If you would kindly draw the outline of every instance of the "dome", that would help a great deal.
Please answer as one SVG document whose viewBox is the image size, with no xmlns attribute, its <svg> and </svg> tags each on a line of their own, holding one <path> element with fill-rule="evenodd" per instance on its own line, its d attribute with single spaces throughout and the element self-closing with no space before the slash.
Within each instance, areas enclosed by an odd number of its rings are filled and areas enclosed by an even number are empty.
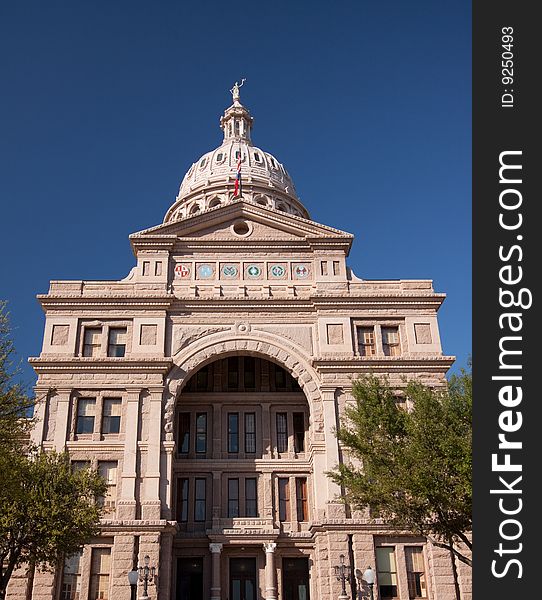
<svg viewBox="0 0 542 600">
<path fill-rule="evenodd" d="M 224 139 L 220 146 L 200 157 L 190 168 L 183 179 L 176 199 L 165 216 L 165 223 L 189 217 L 205 210 L 215 208 L 225 203 L 243 199 L 271 209 L 306 218 L 310 218 L 307 211 L 298 198 L 291 178 L 283 165 L 271 154 L 253 145 L 251 139 L 253 119 L 249 112 L 239 101 L 239 90 L 241 86 L 236 83 L 231 91 L 234 101 L 221 118 L 220 125 L 224 133 Z M 239 158 L 241 159 L 238 177 Z"/>
</svg>

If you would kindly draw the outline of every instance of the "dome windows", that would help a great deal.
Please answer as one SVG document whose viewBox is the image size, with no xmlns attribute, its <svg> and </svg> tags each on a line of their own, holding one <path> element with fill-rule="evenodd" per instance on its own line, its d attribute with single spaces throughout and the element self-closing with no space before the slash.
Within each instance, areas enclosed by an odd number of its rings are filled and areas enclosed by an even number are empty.
<svg viewBox="0 0 542 600">
<path fill-rule="evenodd" d="M 256 162 L 260 163 L 261 162 L 261 158 L 259 154 L 260 153 L 255 152 L 254 154 L 254 158 Z"/>
<path fill-rule="evenodd" d="M 216 197 L 215 197 L 211 199 L 208 205 L 209 208 L 215 208 L 221 205 L 221 201 L 220 198 Z"/>
<path fill-rule="evenodd" d="M 219 163 L 223 162 L 224 158 L 224 153 L 220 152 L 217 156 L 216 158 L 216 162 Z"/>
<path fill-rule="evenodd" d="M 190 215 L 194 215 L 200 212 L 200 208 L 198 204 L 196 202 L 191 208 L 189 212 Z"/>
<path fill-rule="evenodd" d="M 252 226 L 247 222 L 243 220 L 239 220 L 232 224 L 231 230 L 236 236 L 241 237 L 248 237 L 252 232 Z"/>
<path fill-rule="evenodd" d="M 199 166 L 200 169 L 204 168 L 207 163 L 207 158 L 205 157 L 200 161 Z"/>
</svg>

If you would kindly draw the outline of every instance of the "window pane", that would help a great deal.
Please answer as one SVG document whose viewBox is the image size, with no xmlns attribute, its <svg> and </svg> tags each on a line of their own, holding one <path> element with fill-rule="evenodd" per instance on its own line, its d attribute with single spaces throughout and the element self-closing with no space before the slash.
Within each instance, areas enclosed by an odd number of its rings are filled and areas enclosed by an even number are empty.
<svg viewBox="0 0 542 600">
<path fill-rule="evenodd" d="M 305 448 L 305 434 L 304 413 L 293 413 L 294 440 L 295 452 L 298 453 L 304 452 Z"/>
<path fill-rule="evenodd" d="M 232 357 L 227 359 L 228 381 L 228 389 L 238 389 L 239 385 L 239 378 L 238 361 L 239 363 L 238 357 Z"/>
<path fill-rule="evenodd" d="M 420 547 L 405 547 L 405 551 L 407 570 L 407 574 L 409 593 L 409 598 L 424 598 L 427 596 L 426 591 L 425 566 L 424 567 L 423 549 Z"/>
<path fill-rule="evenodd" d="M 238 433 L 239 417 L 239 413 L 228 413 L 228 452 L 233 453 L 237 453 L 239 450 L 239 438 Z"/>
<path fill-rule="evenodd" d="M 125 357 L 126 341 L 127 328 L 112 328 L 109 330 L 108 351 L 108 357 Z"/>
<path fill-rule="evenodd" d="M 245 481 L 245 511 L 247 517 L 254 517 L 258 516 L 257 499 L 257 478 L 246 478 Z"/>
<path fill-rule="evenodd" d="M 239 479 L 228 479 L 228 517 L 239 517 Z"/>
<path fill-rule="evenodd" d="M 99 352 L 101 345 L 101 336 L 102 332 L 101 328 L 86 328 L 84 331 L 84 335 L 83 356 L 96 356 Z"/>
<path fill-rule="evenodd" d="M 102 433 L 107 434 L 118 434 L 120 431 L 121 407 L 122 401 L 121 399 L 105 398 L 103 407 L 102 428 Z"/>
<path fill-rule="evenodd" d="M 195 481 L 195 497 L 194 516 L 194 520 L 198 522 L 205 521 L 206 517 L 206 480 L 202 478 L 197 478 Z"/>
<path fill-rule="evenodd" d="M 374 333 L 374 327 L 358 327 L 357 330 L 358 334 L 359 352 L 361 356 L 372 356 L 376 354 L 375 338 Z"/>
<path fill-rule="evenodd" d="M 114 510 L 116 503 L 116 492 L 117 470 L 117 461 L 98 461 L 98 473 L 106 480 L 107 486 L 106 495 L 100 500 L 106 510 L 106 512 Z"/>
<path fill-rule="evenodd" d="M 179 413 L 179 453 L 185 454 L 189 452 L 190 436 L 190 413 Z"/>
<path fill-rule="evenodd" d="M 255 389 L 256 384 L 255 367 L 255 359 L 252 357 L 244 357 L 244 385 L 245 389 Z"/>
<path fill-rule="evenodd" d="M 95 409 L 96 399 L 78 399 L 77 407 L 76 434 L 91 434 L 94 430 Z"/>
<path fill-rule="evenodd" d="M 376 550 L 378 581 L 380 592 L 382 598 L 392 598 L 397 597 L 397 580 L 394 547 L 378 547 Z"/>
<path fill-rule="evenodd" d="M 89 596 L 90 600 L 110 600 L 109 590 L 110 568 L 111 549 L 107 548 L 92 548 L 90 585 Z"/>
<path fill-rule="evenodd" d="M 308 521 L 307 491 L 307 478 L 296 478 L 297 511 L 297 519 L 299 522 Z"/>
<path fill-rule="evenodd" d="M 66 557 L 64 565 L 62 584 L 60 596 L 60 600 L 79 600 L 80 589 L 81 585 L 81 567 L 82 551 L 79 552 L 70 557 Z"/>
<path fill-rule="evenodd" d="M 178 498 L 178 520 L 185 523 L 188 519 L 188 507 L 189 481 L 187 478 L 179 479 Z"/>
<path fill-rule="evenodd" d="M 279 519 L 281 522 L 286 521 L 290 521 L 290 507 L 289 484 L 289 478 L 278 478 L 279 496 Z"/>
<path fill-rule="evenodd" d="M 277 442 L 277 452 L 282 453 L 287 452 L 288 448 L 287 420 L 287 413 L 277 413 L 276 416 Z"/>
<path fill-rule="evenodd" d="M 244 420 L 245 418 L 245 453 L 256 453 L 256 424 L 255 413 L 245 413 Z"/>
<path fill-rule="evenodd" d="M 206 453 L 207 449 L 207 413 L 197 413 L 196 418 L 196 453 Z"/>
<path fill-rule="evenodd" d="M 382 333 L 383 351 L 386 356 L 400 356 L 399 334 L 398 327 L 382 327 Z"/>
</svg>

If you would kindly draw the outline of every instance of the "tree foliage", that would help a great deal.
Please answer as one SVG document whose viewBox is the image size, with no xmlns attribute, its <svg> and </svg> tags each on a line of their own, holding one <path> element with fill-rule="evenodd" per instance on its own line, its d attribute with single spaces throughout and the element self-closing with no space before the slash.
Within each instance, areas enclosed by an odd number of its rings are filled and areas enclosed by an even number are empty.
<svg viewBox="0 0 542 600">
<path fill-rule="evenodd" d="M 347 406 L 337 437 L 351 458 L 329 474 L 335 482 L 344 488 L 346 501 L 360 508 L 369 507 L 372 518 L 382 518 L 394 528 L 408 530 L 431 538 L 433 543 L 446 548 L 466 564 L 472 563 L 458 548 L 456 543 L 461 542 L 472 550 L 472 544 L 468 534 L 472 528 L 472 375 L 464 371 L 460 375 L 451 378 L 447 389 L 434 389 L 413 381 L 407 384 L 406 393 L 412 408 L 407 411 L 398 407 L 396 394 L 387 381 L 371 376 L 357 380 L 353 387 L 354 404 Z"/>
<path fill-rule="evenodd" d="M 44 452 L 32 446 L 29 441 L 29 432 L 33 422 L 26 415 L 33 402 L 22 385 L 14 381 L 17 371 L 14 361 L 14 351 L 5 304 L 0 301 L 0 600 L 4 599 L 8 583 L 15 569 L 26 563 L 35 567 L 54 569 L 62 557 L 72 555 L 99 532 L 99 522 L 102 509 L 97 500 L 106 493 L 106 481 L 95 471 L 88 469 L 76 472 L 72 470 L 68 453 Z"/>
</svg>

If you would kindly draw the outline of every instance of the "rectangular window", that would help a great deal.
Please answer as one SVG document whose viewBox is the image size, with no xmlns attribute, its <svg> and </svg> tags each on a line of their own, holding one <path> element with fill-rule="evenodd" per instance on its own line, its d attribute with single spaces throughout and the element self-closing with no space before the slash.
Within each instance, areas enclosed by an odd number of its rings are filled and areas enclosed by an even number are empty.
<svg viewBox="0 0 542 600">
<path fill-rule="evenodd" d="M 256 368 L 255 359 L 252 357 L 244 357 L 244 386 L 245 390 L 254 390 L 256 386 Z"/>
<path fill-rule="evenodd" d="M 374 356 L 376 352 L 374 329 L 373 327 L 359 327 L 357 328 L 359 351 L 360 356 Z"/>
<path fill-rule="evenodd" d="M 83 356 L 86 357 L 90 357 L 99 355 L 101 347 L 101 342 L 102 328 L 85 328 L 84 333 Z"/>
<path fill-rule="evenodd" d="M 288 448 L 288 442 L 287 419 L 287 413 L 282 413 L 276 413 L 276 420 L 277 442 L 277 452 L 282 453 L 287 452 Z"/>
<path fill-rule="evenodd" d="M 398 327 L 382 327 L 382 337 L 383 349 L 384 355 L 389 356 L 399 356 L 400 354 L 399 332 Z"/>
<path fill-rule="evenodd" d="M 334 276 L 336 276 L 340 274 L 340 262 L 338 261 L 333 261 L 333 272 Z"/>
<path fill-rule="evenodd" d="M 117 461 L 98 461 L 98 473 L 106 480 L 107 486 L 106 496 L 101 499 L 106 513 L 115 510 L 117 491 Z"/>
<path fill-rule="evenodd" d="M 301 453 L 305 451 L 305 434 L 304 413 L 293 413 L 294 444 L 296 453 Z"/>
<path fill-rule="evenodd" d="M 395 558 L 394 547 L 376 547 L 377 579 L 381 598 L 397 598 L 397 572 Z"/>
<path fill-rule="evenodd" d="M 207 413 L 196 413 L 196 453 L 202 454 L 206 453 L 207 449 Z"/>
<path fill-rule="evenodd" d="M 256 417 L 255 413 L 244 413 L 244 425 L 245 449 L 245 453 L 251 454 L 256 452 Z"/>
<path fill-rule="evenodd" d="M 291 520 L 290 515 L 290 499 L 289 478 L 278 478 L 279 504 L 279 520 L 282 522 Z"/>
<path fill-rule="evenodd" d="M 204 522 L 206 519 L 206 479 L 202 478 L 195 478 L 195 492 L 194 515 L 194 521 L 199 522 Z"/>
<path fill-rule="evenodd" d="M 405 551 L 409 596 L 411 599 L 416 598 L 426 598 L 427 596 L 426 582 L 424 560 L 422 547 L 405 547 Z"/>
<path fill-rule="evenodd" d="M 328 265 L 327 261 L 321 261 L 321 275 L 323 276 L 327 276 L 328 274 Z"/>
<path fill-rule="evenodd" d="M 189 491 L 189 478 L 181 478 L 178 485 L 179 485 L 177 493 L 178 494 L 177 509 L 177 519 L 181 522 L 188 522 L 188 513 Z"/>
<path fill-rule="evenodd" d="M 89 600 L 110 600 L 109 590 L 110 578 L 111 548 L 93 548 L 91 558 L 91 567 L 89 591 Z"/>
<path fill-rule="evenodd" d="M 239 479 L 235 478 L 236 479 L 228 479 L 228 517 L 232 518 L 239 516 Z"/>
<path fill-rule="evenodd" d="M 296 478 L 296 489 L 297 511 L 297 519 L 300 523 L 308 520 L 308 509 L 307 486 L 307 478 Z"/>
<path fill-rule="evenodd" d="M 108 357 L 124 357 L 126 349 L 127 328 L 112 328 L 109 330 L 108 351 Z"/>
<path fill-rule="evenodd" d="M 275 364 L 274 372 L 275 376 L 275 390 L 286 390 L 286 374 L 285 370 Z"/>
<path fill-rule="evenodd" d="M 190 413 L 179 413 L 179 454 L 188 454 L 190 447 Z"/>
<path fill-rule="evenodd" d="M 72 472 L 76 473 L 77 472 L 85 469 L 90 468 L 90 461 L 86 460 L 75 460 L 71 461 L 71 468 Z"/>
<path fill-rule="evenodd" d="M 228 384 L 228 389 L 238 389 L 239 385 L 239 359 L 235 356 L 227 359 L 227 368 L 228 372 L 227 376 Z"/>
<path fill-rule="evenodd" d="M 161 276 L 162 272 L 162 261 L 161 263 L 160 261 L 155 263 L 155 276 Z"/>
<path fill-rule="evenodd" d="M 102 428 L 102 434 L 118 434 L 120 431 L 121 412 L 122 400 L 118 398 L 104 398 L 103 405 Z"/>
<path fill-rule="evenodd" d="M 238 453 L 239 449 L 239 413 L 228 413 L 228 453 Z"/>
<path fill-rule="evenodd" d="M 150 261 L 143 261 L 143 276 L 149 276 L 150 274 Z"/>
<path fill-rule="evenodd" d="M 245 478 L 245 517 L 258 517 L 257 494 L 257 478 Z"/>
<path fill-rule="evenodd" d="M 95 398 L 80 398 L 77 403 L 77 411 L 76 434 L 92 434 L 94 430 L 94 426 L 96 402 Z"/>
<path fill-rule="evenodd" d="M 80 596 L 81 580 L 81 568 L 82 550 L 69 557 L 66 558 L 64 564 L 62 584 L 60 596 L 60 600 L 79 600 Z"/>
</svg>

